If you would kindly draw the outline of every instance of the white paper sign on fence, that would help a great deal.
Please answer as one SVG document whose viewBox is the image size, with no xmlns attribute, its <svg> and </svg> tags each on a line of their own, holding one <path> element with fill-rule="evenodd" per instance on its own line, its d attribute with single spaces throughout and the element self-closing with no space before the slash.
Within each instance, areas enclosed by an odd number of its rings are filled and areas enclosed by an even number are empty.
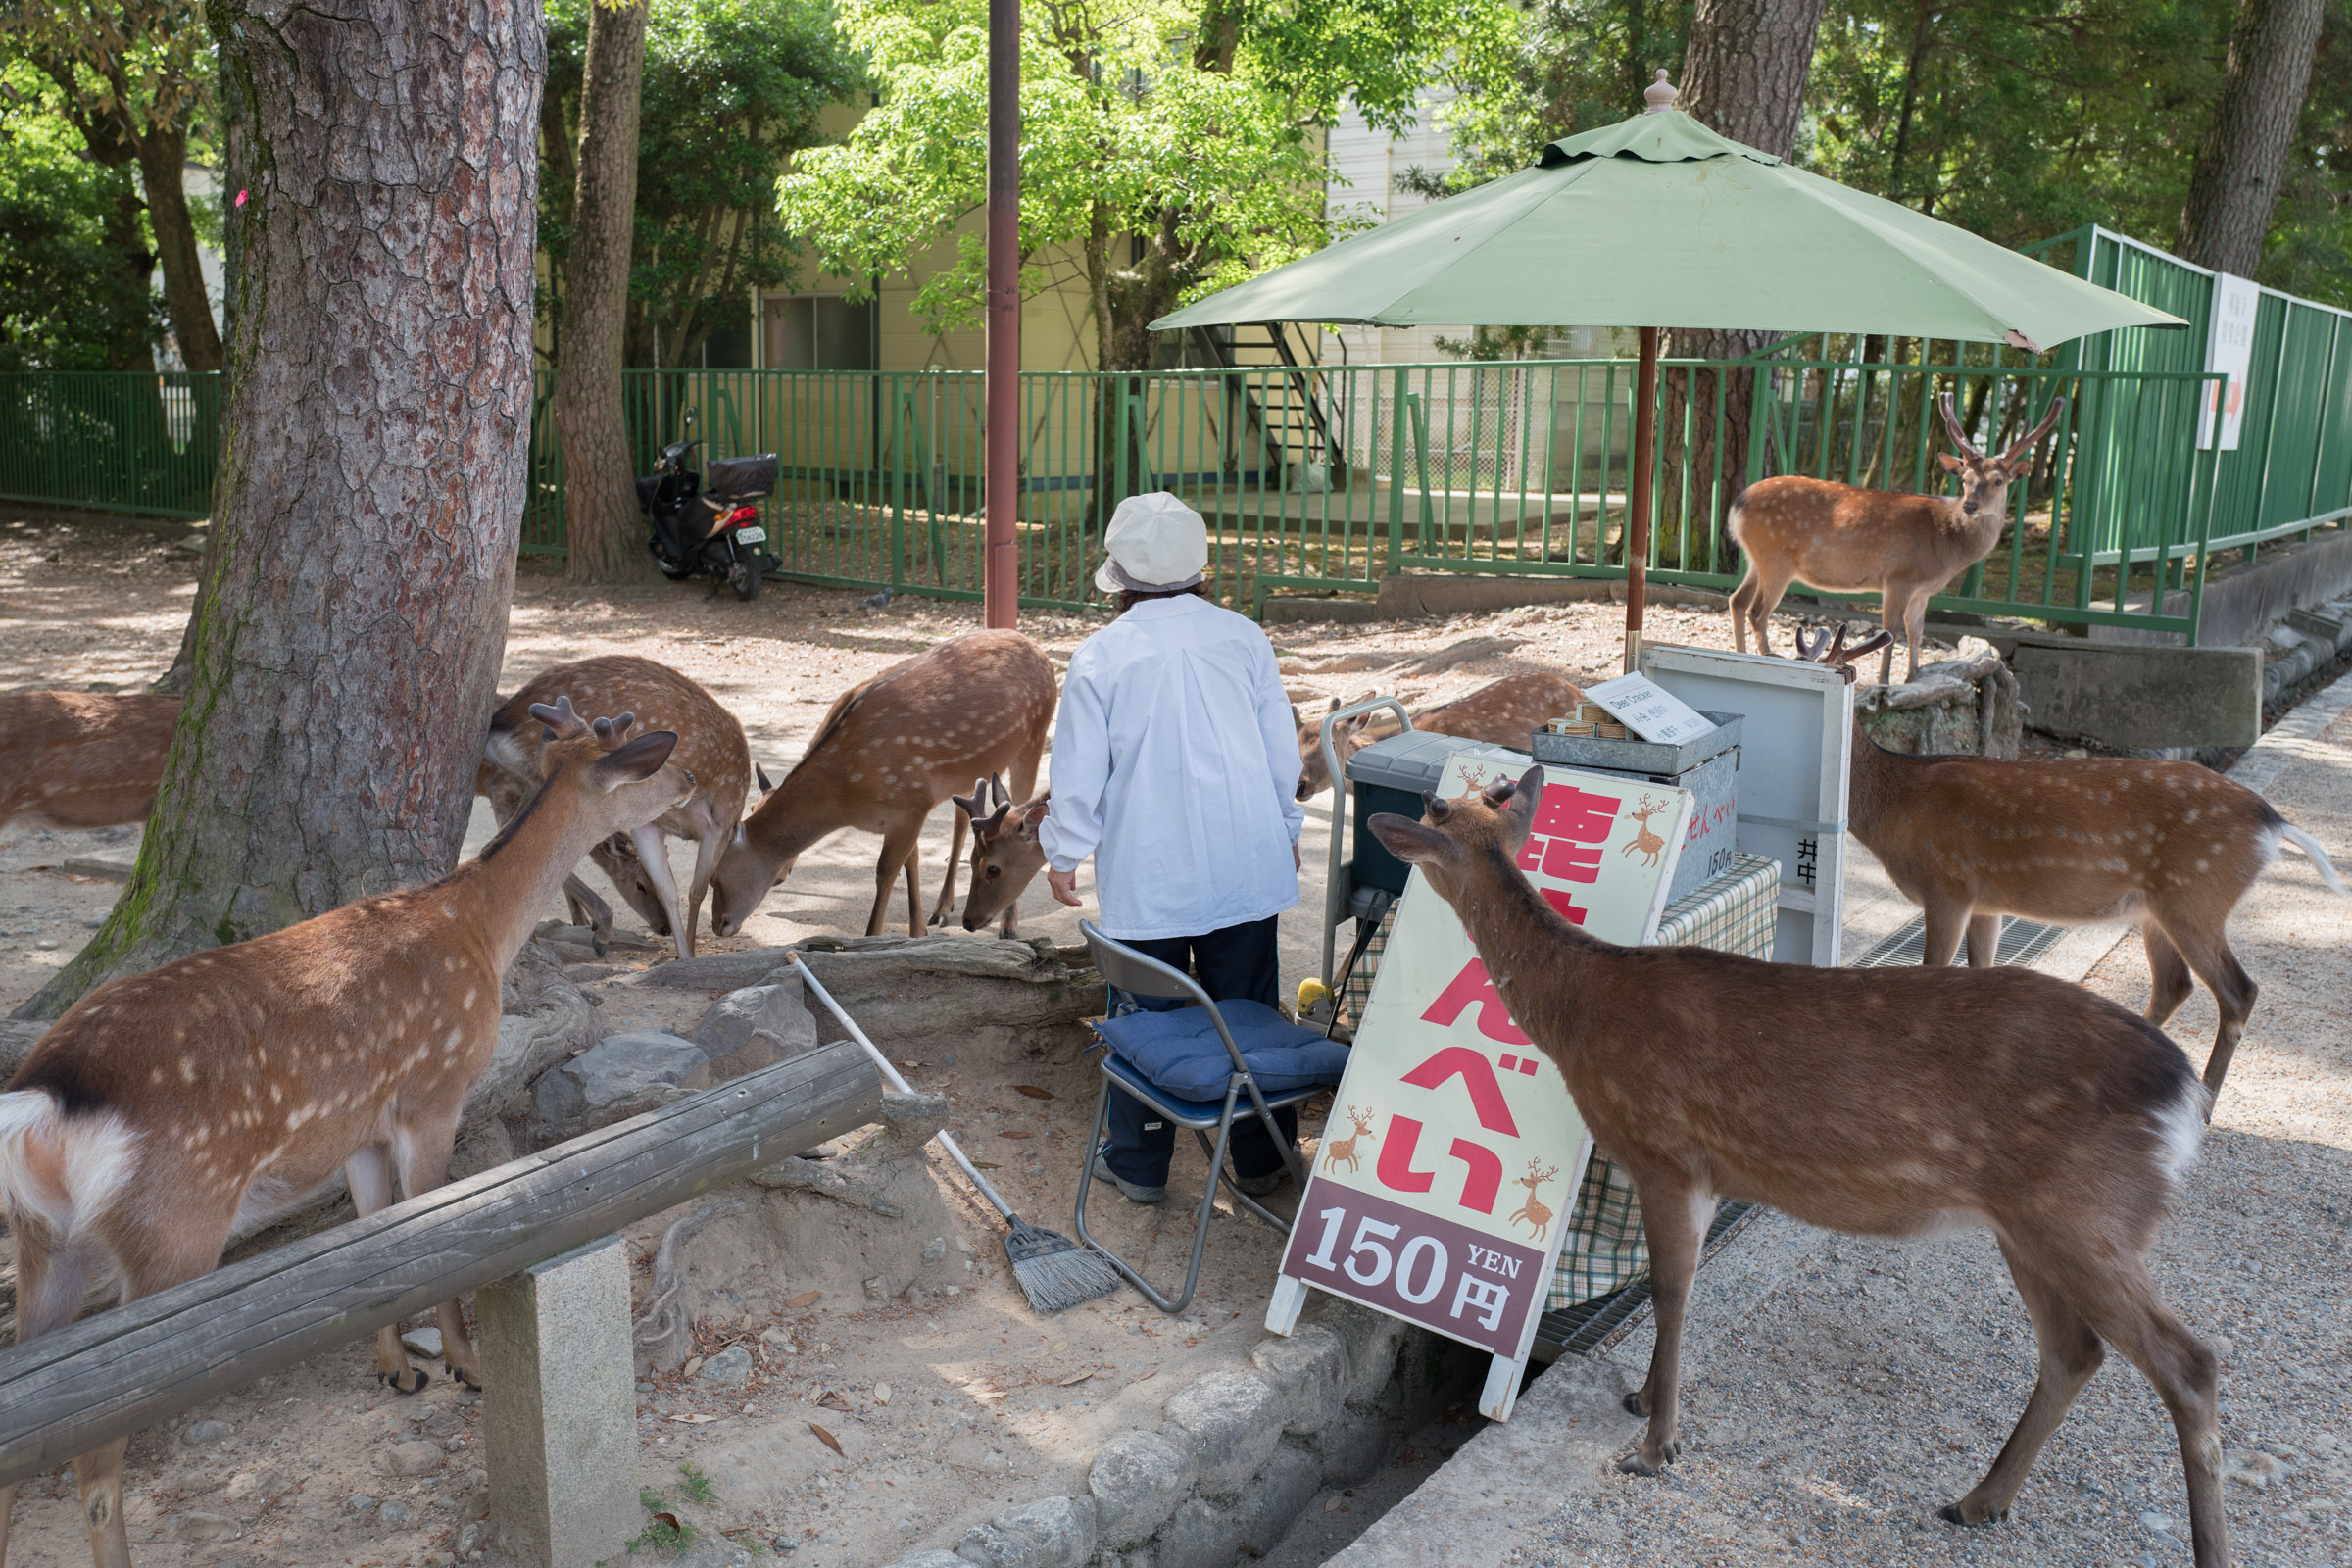
<svg viewBox="0 0 2352 1568">
<path fill-rule="evenodd" d="M 1586 688 L 1585 699 L 1602 706 L 1642 739 L 1660 744 L 1679 744 L 1713 730 L 1713 722 L 1676 697 L 1654 685 L 1646 675 L 1638 672 L 1626 674 Z"/>
<path fill-rule="evenodd" d="M 2239 446 L 2247 387 L 2251 372 L 2255 330 L 2260 305 L 2260 287 L 2250 279 L 2226 273 L 2215 273 L 2205 369 L 2227 373 L 2225 385 L 2209 388 L 2200 422 L 2199 449 L 2215 447 L 2216 412 L 2219 416 L 2219 450 L 2236 450 Z"/>
</svg>

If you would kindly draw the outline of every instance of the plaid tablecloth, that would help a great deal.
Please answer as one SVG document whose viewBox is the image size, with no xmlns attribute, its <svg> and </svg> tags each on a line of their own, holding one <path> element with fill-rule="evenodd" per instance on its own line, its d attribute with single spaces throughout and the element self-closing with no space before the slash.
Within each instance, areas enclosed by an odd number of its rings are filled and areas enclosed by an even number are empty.
<svg viewBox="0 0 2352 1568">
<path fill-rule="evenodd" d="M 1544 1309 L 1553 1311 L 1618 1290 L 1646 1274 L 1648 1262 L 1639 1204 L 1629 1179 L 1596 1149 L 1578 1195 Z M 1670 905 L 1661 916 L 1656 945 L 1691 945 L 1769 958 L 1777 923 L 1779 862 L 1769 858 L 1739 855 L 1730 868 Z M 1397 910 L 1392 904 L 1340 994 L 1339 1019 L 1343 1026 L 1352 1031 L 1367 1000 Z"/>
</svg>

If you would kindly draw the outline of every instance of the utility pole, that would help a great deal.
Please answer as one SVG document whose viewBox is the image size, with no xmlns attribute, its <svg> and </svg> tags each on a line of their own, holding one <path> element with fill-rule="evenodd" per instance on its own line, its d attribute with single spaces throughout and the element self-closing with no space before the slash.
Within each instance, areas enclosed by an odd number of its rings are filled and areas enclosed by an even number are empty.
<svg viewBox="0 0 2352 1568">
<path fill-rule="evenodd" d="M 1016 527 L 1019 453 L 1018 376 L 1020 368 L 1018 271 L 1020 38 L 1018 0 L 989 0 L 989 24 L 984 417 L 985 623 L 990 628 L 1012 628 L 1017 622 L 1018 548 Z"/>
</svg>

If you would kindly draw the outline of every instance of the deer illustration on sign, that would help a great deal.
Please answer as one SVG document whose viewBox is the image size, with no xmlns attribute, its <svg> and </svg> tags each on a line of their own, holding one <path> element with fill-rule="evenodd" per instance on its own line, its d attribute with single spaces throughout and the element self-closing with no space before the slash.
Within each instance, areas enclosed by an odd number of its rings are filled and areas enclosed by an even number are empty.
<svg viewBox="0 0 2352 1568">
<path fill-rule="evenodd" d="M 1655 801 L 1644 792 L 1638 808 L 1628 812 L 1629 816 L 1642 824 L 1637 836 L 1624 845 L 1621 853 L 1630 856 L 1638 851 L 1646 857 L 1642 864 L 1655 867 L 1666 841 L 1650 829 L 1649 818 L 1667 809 L 1667 804 Z"/>
<path fill-rule="evenodd" d="M 1547 1238 L 1554 1211 L 1540 1201 L 1537 1195 L 1542 1186 L 1558 1177 L 1558 1167 L 1544 1167 L 1538 1160 L 1530 1160 L 1527 1174 L 1514 1179 L 1514 1184 L 1527 1188 L 1528 1196 L 1521 1207 L 1508 1216 L 1510 1222 L 1527 1222 L 1534 1231 L 1533 1241 L 1540 1243 Z"/>
<path fill-rule="evenodd" d="M 1350 1105 L 1346 1113 L 1356 1129 L 1354 1134 L 1346 1139 L 1325 1141 L 1324 1150 L 1324 1168 L 1331 1171 L 1344 1162 L 1351 1173 L 1360 1168 L 1360 1156 L 1356 1152 L 1357 1144 L 1370 1136 L 1375 1113 Z"/>
</svg>

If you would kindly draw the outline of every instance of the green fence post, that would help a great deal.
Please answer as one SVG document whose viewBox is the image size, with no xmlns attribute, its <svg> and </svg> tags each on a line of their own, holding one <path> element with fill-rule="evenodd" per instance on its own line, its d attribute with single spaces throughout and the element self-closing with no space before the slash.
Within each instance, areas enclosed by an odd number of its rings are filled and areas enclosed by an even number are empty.
<svg viewBox="0 0 2352 1568">
<path fill-rule="evenodd" d="M 1391 417 L 1392 424 L 1389 474 L 1390 494 L 1389 499 L 1387 574 L 1396 576 L 1401 569 L 1401 538 L 1404 492 L 1404 455 L 1408 439 L 1408 371 L 1399 366 L 1394 372 Z"/>
</svg>

